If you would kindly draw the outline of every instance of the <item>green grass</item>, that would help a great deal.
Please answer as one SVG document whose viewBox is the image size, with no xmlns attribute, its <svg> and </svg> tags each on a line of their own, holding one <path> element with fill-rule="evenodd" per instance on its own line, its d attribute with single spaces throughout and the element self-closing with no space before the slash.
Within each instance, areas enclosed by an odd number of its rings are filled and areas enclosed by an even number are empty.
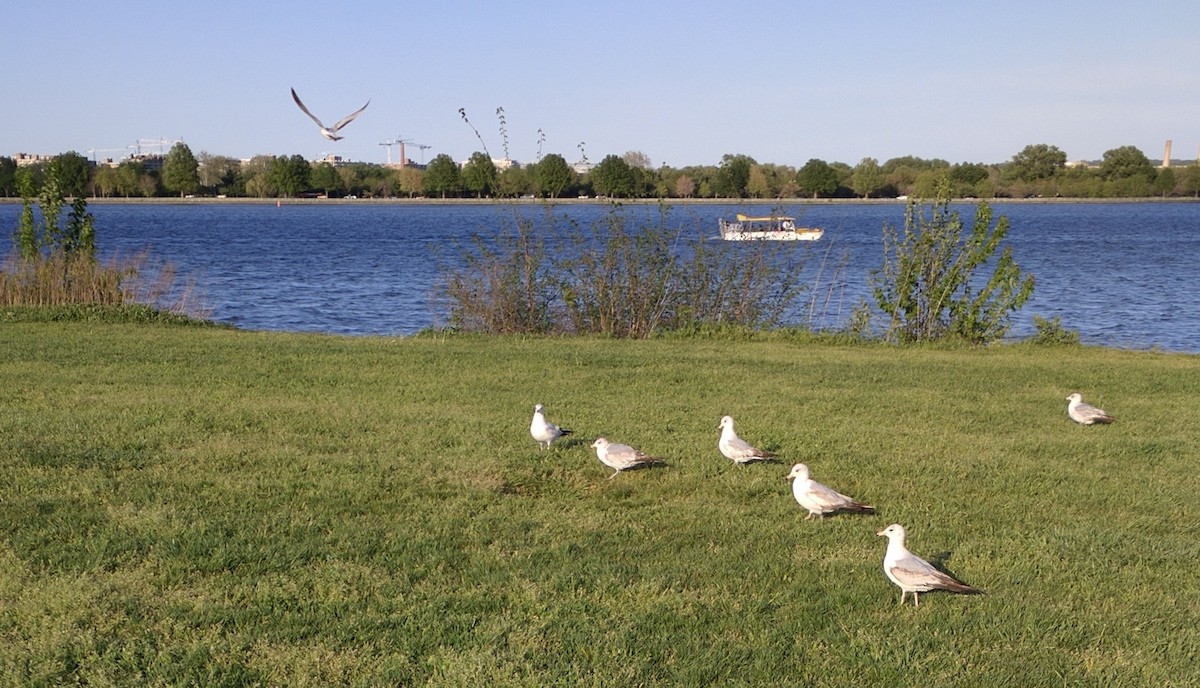
<svg viewBox="0 0 1200 688">
<path fill-rule="evenodd" d="M 791 337 L 639 341 L 450 337 L 352 339 L 148 324 L 0 321 L 0 685 L 688 685 L 1187 686 L 1200 682 L 1197 565 L 1200 358 L 1085 348 L 898 349 L 880 345 L 838 346 Z M 904 606 L 880 569 L 886 542 L 874 532 L 892 521 L 906 525 L 911 548 L 987 591 L 987 596 L 926 595 L 919 608 Z M 822 482 L 878 506 L 880 514 L 805 522 L 783 476 L 802 459 Z M 602 434 L 668 458 L 670 466 L 609 476 L 587 445 Z M 742 437 L 780 452 L 787 463 L 735 467 L 716 451 L 721 415 L 733 414 Z M 1112 427 L 1078 428 L 1066 418 L 1064 397 L 1073 390 L 1120 418 Z M 535 402 L 576 433 L 545 453 L 527 434 Z"/>
</svg>

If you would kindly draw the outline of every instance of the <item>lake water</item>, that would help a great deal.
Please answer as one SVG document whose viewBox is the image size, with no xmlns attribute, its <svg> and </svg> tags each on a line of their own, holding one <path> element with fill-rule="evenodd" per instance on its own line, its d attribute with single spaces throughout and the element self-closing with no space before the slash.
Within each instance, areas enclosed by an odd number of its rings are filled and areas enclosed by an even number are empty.
<svg viewBox="0 0 1200 688">
<path fill-rule="evenodd" d="M 448 270 L 462 265 L 462 254 L 474 234 L 493 234 L 519 217 L 535 222 L 542 232 L 560 232 L 570 221 L 586 227 L 610 213 L 606 205 L 565 203 L 550 209 L 556 221 L 547 223 L 544 210 L 537 205 L 339 204 L 246 204 L 242 203 L 112 204 L 93 202 L 100 254 L 128 256 L 149 249 L 156 258 L 169 260 L 196 283 L 215 320 L 244 328 L 346 334 L 408 334 L 447 322 L 446 306 L 434 297 L 434 287 Z M 1063 326 L 1080 332 L 1084 343 L 1200 353 L 1200 268 L 1200 203 L 1173 203 L 1019 203 L 994 205 L 995 216 L 1006 215 L 1012 224 L 1007 241 L 1020 267 L 1038 279 L 1034 297 L 1013 319 L 1013 336 L 1033 334 L 1032 316 L 1061 317 Z M 856 303 L 869 296 L 868 276 L 882 265 L 882 227 L 887 224 L 903 228 L 904 205 L 898 204 L 817 204 L 784 207 L 804 225 L 825 227 L 825 238 L 815 243 L 797 242 L 792 249 L 805 259 L 802 282 L 816 286 L 817 304 L 800 303 L 791 320 L 828 326 L 843 323 Z M 672 206 L 667 223 L 688 239 L 712 239 L 718 218 L 738 212 L 769 213 L 772 205 L 697 204 Z M 0 251 L 8 254 L 21 205 L 0 203 Z M 633 222 L 659 217 L 656 206 L 632 205 L 620 209 Z M 959 207 L 969 225 L 974 206 Z"/>
</svg>

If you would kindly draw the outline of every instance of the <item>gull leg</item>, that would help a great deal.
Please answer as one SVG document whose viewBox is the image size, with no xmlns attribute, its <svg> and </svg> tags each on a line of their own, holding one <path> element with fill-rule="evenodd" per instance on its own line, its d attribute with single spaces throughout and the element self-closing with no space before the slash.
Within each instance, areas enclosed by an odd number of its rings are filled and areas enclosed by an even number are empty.
<svg viewBox="0 0 1200 688">
<path fill-rule="evenodd" d="M 919 607 L 919 598 L 918 594 L 915 590 L 913 594 L 914 600 L 914 607 Z"/>
</svg>

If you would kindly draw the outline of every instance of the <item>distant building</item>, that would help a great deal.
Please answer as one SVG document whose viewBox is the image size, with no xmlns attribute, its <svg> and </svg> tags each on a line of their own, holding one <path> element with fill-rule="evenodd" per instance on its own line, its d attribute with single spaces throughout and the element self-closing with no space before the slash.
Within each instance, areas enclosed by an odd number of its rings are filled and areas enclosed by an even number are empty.
<svg viewBox="0 0 1200 688">
<path fill-rule="evenodd" d="M 47 163 L 53 160 L 57 156 L 51 155 L 46 155 L 30 154 L 18 152 L 14 156 L 14 161 L 18 167 L 30 166 Z"/>
</svg>

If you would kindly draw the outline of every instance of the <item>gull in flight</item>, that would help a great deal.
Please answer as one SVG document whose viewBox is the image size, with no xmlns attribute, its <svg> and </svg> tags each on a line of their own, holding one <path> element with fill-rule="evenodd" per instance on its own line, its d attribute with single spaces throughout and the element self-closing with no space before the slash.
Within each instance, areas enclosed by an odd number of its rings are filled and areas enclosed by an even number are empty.
<svg viewBox="0 0 1200 688">
<path fill-rule="evenodd" d="M 875 511 L 874 507 L 860 502 L 811 479 L 808 468 L 803 462 L 794 465 L 787 477 L 793 479 L 792 488 L 794 499 L 809 512 L 804 520 L 808 520 L 814 517 L 823 518 L 825 514 L 840 511 L 848 511 L 871 514 Z"/>
<path fill-rule="evenodd" d="M 591 446 L 595 449 L 598 459 L 607 466 L 614 469 L 614 473 L 608 479 L 615 477 L 619 472 L 645 465 L 666 463 L 663 459 L 649 456 L 639 450 L 624 444 L 612 443 L 604 437 L 598 437 Z"/>
<path fill-rule="evenodd" d="M 303 112 L 311 118 L 320 128 L 321 135 L 327 139 L 333 141 L 341 140 L 343 137 L 337 135 L 337 132 L 356 118 L 369 105 L 370 100 L 361 108 L 349 115 L 339 121 L 331 127 L 327 127 L 315 116 L 309 111 L 292 88 L 291 94 L 295 102 Z"/>
<path fill-rule="evenodd" d="M 901 588 L 901 605 L 903 605 L 905 596 L 910 591 L 913 595 L 914 606 L 919 606 L 918 593 L 939 590 L 963 594 L 983 594 L 983 591 L 966 584 L 939 570 L 921 558 L 910 552 L 905 546 L 905 529 L 899 524 L 893 524 L 878 532 L 877 536 L 886 536 L 889 540 L 883 564 L 885 575 L 896 585 Z"/>
<path fill-rule="evenodd" d="M 734 429 L 734 419 L 727 415 L 721 418 L 719 426 L 721 435 L 718 446 L 723 455 L 740 466 L 751 462 L 768 460 L 777 456 L 777 454 L 754 447 L 738 437 Z"/>
<path fill-rule="evenodd" d="M 531 436 L 539 443 L 539 447 L 548 449 L 555 440 L 562 436 L 572 434 L 571 430 L 561 428 L 545 419 L 544 406 L 540 403 L 535 405 L 534 412 L 530 428 Z"/>
<path fill-rule="evenodd" d="M 1085 425 L 1092 425 L 1097 423 L 1106 424 L 1114 421 L 1115 417 L 1109 415 L 1104 411 L 1082 401 L 1081 393 L 1073 393 L 1065 398 L 1070 402 L 1067 411 L 1070 418 L 1076 422 Z"/>
</svg>

